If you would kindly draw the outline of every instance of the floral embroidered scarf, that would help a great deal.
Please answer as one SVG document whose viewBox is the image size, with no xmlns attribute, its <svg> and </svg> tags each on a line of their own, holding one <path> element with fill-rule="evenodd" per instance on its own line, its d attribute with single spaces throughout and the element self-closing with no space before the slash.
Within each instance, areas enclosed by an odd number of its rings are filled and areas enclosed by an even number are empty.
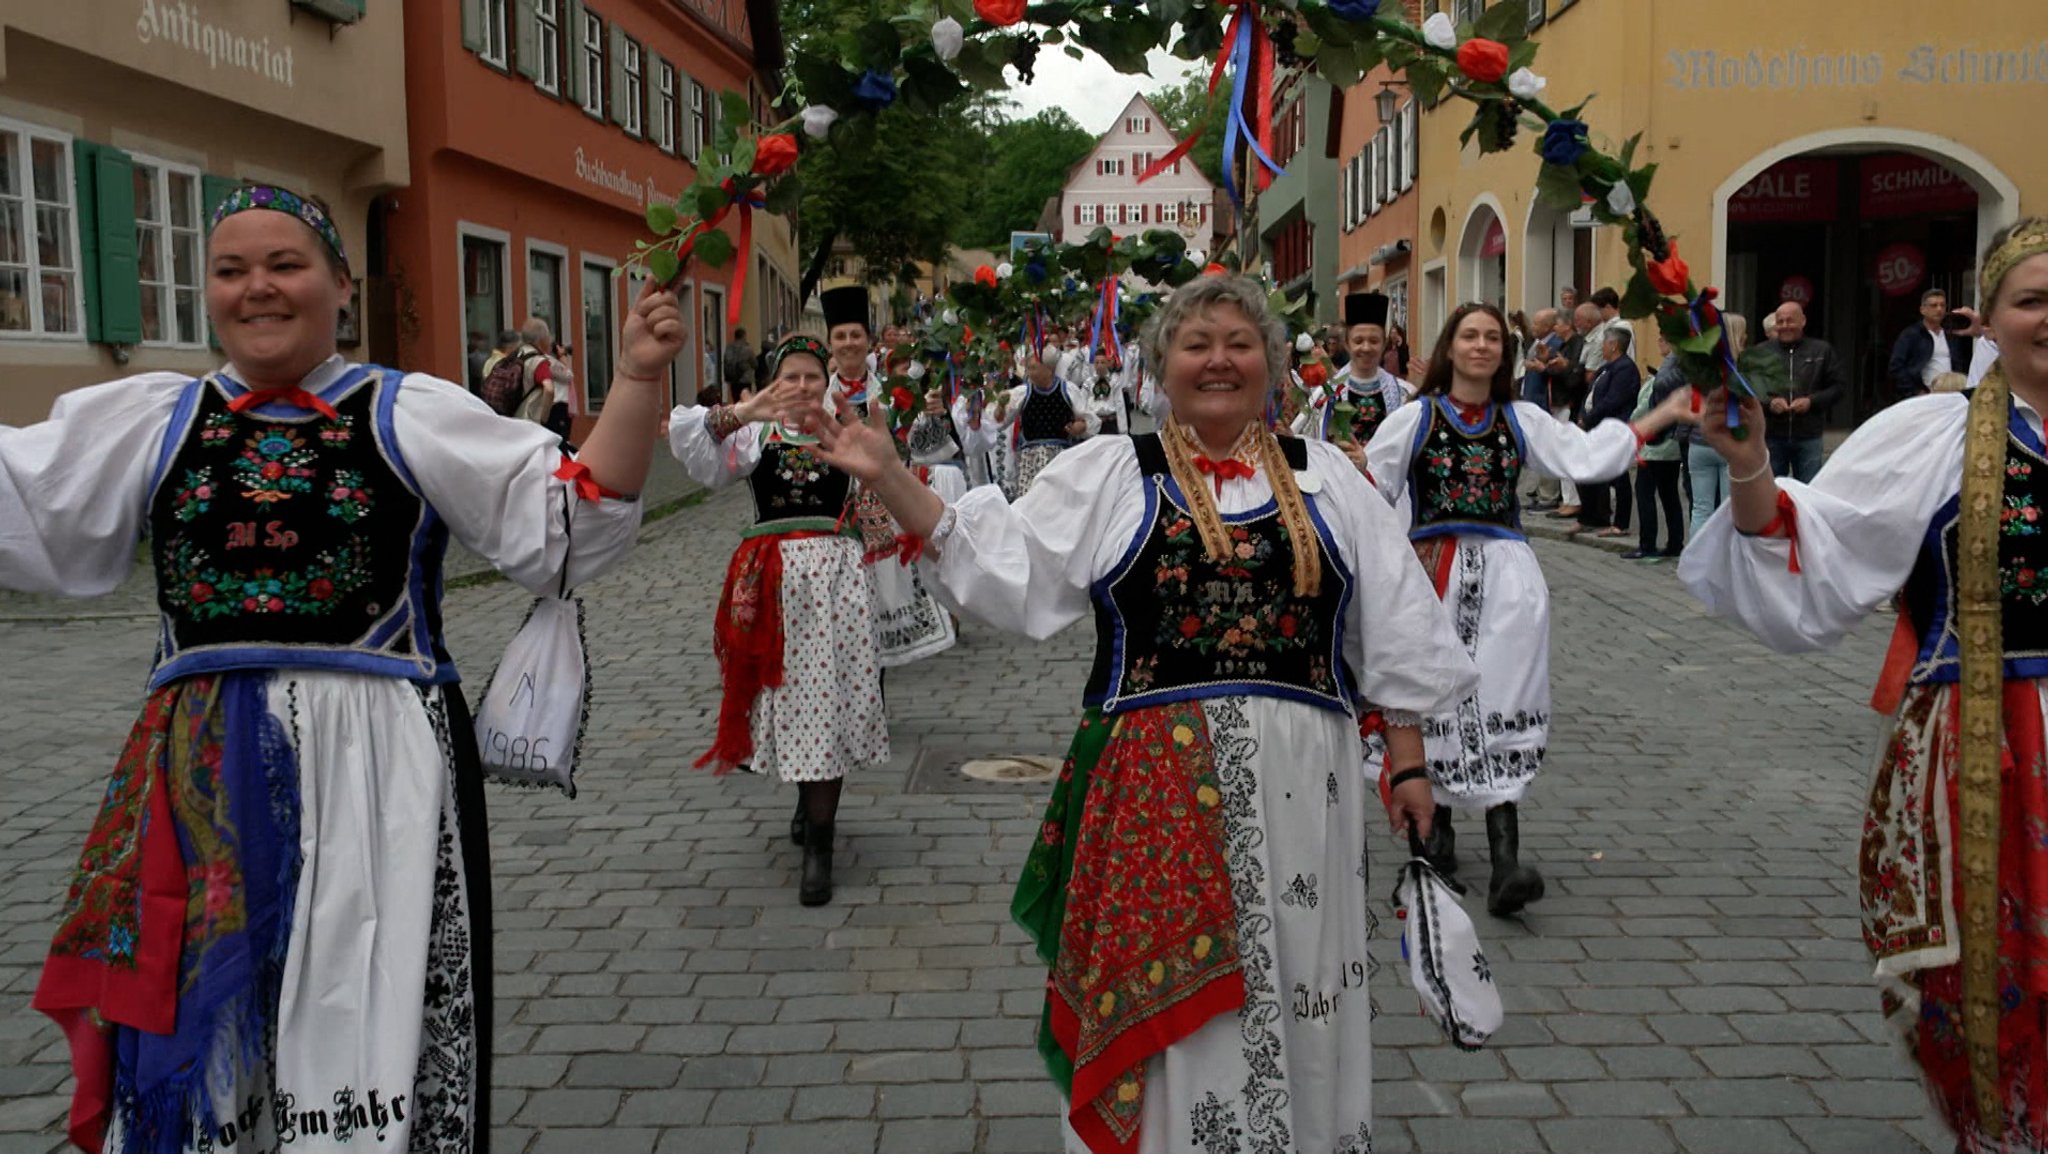
<svg viewBox="0 0 2048 1154">
<path fill-rule="evenodd" d="M 1200 702 L 1183 702 L 1122 714 L 1111 724 L 1093 710 L 1083 719 L 1013 903 L 1013 913 L 1049 964 L 1048 997 L 1038 1047 L 1070 1101 L 1069 1118 L 1077 1133 L 1099 1154 L 1135 1150 L 1142 1113 L 1146 1060 L 1244 1002 L 1235 915 L 1224 851 L 1222 795 Z"/>
</svg>

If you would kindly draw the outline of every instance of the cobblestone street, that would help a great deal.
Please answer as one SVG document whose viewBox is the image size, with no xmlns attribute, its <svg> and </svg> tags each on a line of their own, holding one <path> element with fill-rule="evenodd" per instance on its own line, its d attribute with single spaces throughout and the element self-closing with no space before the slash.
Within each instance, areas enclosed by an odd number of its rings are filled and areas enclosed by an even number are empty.
<svg viewBox="0 0 2048 1154">
<path fill-rule="evenodd" d="M 1092 637 L 1082 628 L 1038 646 L 969 626 L 958 650 L 890 676 L 895 764 L 851 783 L 841 818 L 840 885 L 833 905 L 799 908 L 786 824 L 792 793 L 743 774 L 718 779 L 688 768 L 709 741 L 718 688 L 707 615 L 746 512 L 744 493 L 730 490 L 647 528 L 642 549 L 619 571 L 586 589 L 596 696 L 579 797 L 492 790 L 499 976 L 497 1152 L 803 1154 L 845 1151 L 1050 1154 L 1058 1149 L 1054 1095 L 1032 1045 L 1043 975 L 1007 907 L 1044 796 L 1044 785 L 906 789 L 920 755 L 1061 754 L 1075 718 Z M 1519 921 L 1494 920 L 1468 899 L 1510 1009 L 1507 1025 L 1483 1053 L 1457 1053 L 1415 1009 L 1384 900 L 1400 857 L 1381 827 L 1373 883 L 1384 943 L 1375 995 L 1377 1149 L 1445 1154 L 1838 1151 L 1860 1154 L 1949 1149 L 1910 1067 L 1883 1032 L 1854 910 L 1855 847 L 1878 718 L 1864 706 L 1892 620 L 1869 621 L 1838 654 L 1782 659 L 1699 612 L 1667 565 L 1638 566 L 1586 547 L 1538 542 L 1555 598 L 1553 745 L 1524 817 L 1524 849 L 1549 878 L 1549 896 Z M 56 620 L 44 605 L 0 599 L 0 931 L 0 1153 L 58 1150 L 69 1082 L 62 1038 L 27 1005 L 76 853 L 137 704 L 154 637 L 145 600 L 133 597 Z M 515 586 L 490 582 L 449 594 L 450 642 L 479 687 L 529 601 Z M 1465 823 L 1466 872 L 1484 886 L 1483 835 Z"/>
</svg>

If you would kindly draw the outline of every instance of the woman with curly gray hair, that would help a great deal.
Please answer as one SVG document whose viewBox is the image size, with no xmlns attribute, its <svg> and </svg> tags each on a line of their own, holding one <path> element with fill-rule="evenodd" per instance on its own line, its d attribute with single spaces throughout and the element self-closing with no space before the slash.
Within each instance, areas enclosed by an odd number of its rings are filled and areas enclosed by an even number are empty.
<svg viewBox="0 0 2048 1154">
<path fill-rule="evenodd" d="M 906 530 L 930 539 L 942 596 L 995 627 L 1042 639 L 1093 615 L 1099 644 L 1080 725 L 1012 905 L 1050 971 L 1039 1047 L 1064 1095 L 1068 1151 L 1233 1149 L 1251 1135 L 1263 1149 L 1370 1149 L 1370 1002 L 1362 988 L 1367 970 L 1366 837 L 1376 791 L 1362 772 L 1355 709 L 1363 697 L 1389 717 L 1391 815 L 1396 833 L 1426 833 L 1432 812 L 1418 720 L 1469 695 L 1477 677 L 1390 508 L 1335 446 L 1274 437 L 1264 417 L 1285 368 L 1284 331 L 1255 281 L 1207 276 L 1177 290 L 1144 333 L 1144 351 L 1172 405 L 1161 433 L 1092 439 L 1054 459 L 1014 506 L 984 488 L 947 505 L 901 466 L 885 434 L 840 415 L 819 422 L 820 455 L 873 488 Z"/>
</svg>

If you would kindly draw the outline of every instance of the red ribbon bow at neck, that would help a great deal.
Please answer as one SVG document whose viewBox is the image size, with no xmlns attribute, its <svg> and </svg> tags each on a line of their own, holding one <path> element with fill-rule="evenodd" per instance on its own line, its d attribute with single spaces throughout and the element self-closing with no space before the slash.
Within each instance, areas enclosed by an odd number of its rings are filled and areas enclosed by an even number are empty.
<svg viewBox="0 0 2048 1154">
<path fill-rule="evenodd" d="M 339 414 L 328 402 L 298 386 L 288 386 L 261 390 L 251 389 L 229 401 L 229 410 L 239 414 L 249 409 L 273 402 L 301 409 L 314 411 L 331 420 L 339 419 Z"/>
<path fill-rule="evenodd" d="M 1249 479 L 1255 475 L 1255 469 L 1243 461 L 1232 458 L 1218 462 L 1201 455 L 1194 456 L 1193 464 L 1198 471 L 1213 478 L 1216 495 L 1220 497 L 1223 482 L 1227 479 Z"/>
</svg>

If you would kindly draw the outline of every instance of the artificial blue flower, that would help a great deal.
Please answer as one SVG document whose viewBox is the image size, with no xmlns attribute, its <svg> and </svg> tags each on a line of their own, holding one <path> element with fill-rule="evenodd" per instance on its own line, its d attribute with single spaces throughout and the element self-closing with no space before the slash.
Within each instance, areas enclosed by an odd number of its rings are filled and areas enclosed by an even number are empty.
<svg viewBox="0 0 2048 1154">
<path fill-rule="evenodd" d="M 1382 0 L 1330 0 L 1329 7 L 1332 12 L 1345 20 L 1354 22 L 1367 20 L 1375 16 Z"/>
<path fill-rule="evenodd" d="M 853 95 L 860 104 L 871 111 L 878 111 L 892 104 L 897 96 L 897 87 L 892 75 L 871 69 L 863 73 L 853 87 Z"/>
<path fill-rule="evenodd" d="M 1546 162 L 1563 166 L 1571 166 L 1588 150 L 1587 127 L 1581 120 L 1559 119 L 1550 122 L 1546 128 L 1540 151 Z"/>
</svg>

